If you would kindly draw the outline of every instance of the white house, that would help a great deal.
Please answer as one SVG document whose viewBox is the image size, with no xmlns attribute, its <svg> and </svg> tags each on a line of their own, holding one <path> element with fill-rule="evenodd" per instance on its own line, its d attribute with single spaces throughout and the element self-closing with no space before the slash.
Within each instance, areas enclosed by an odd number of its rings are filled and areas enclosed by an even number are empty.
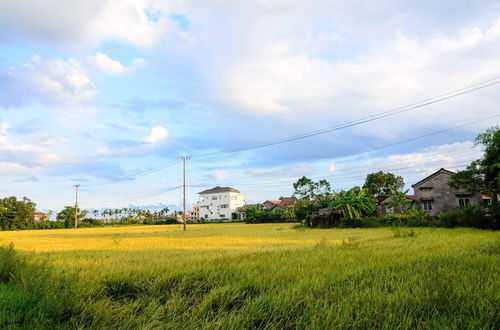
<svg viewBox="0 0 500 330">
<path fill-rule="evenodd" d="M 200 219 L 208 220 L 231 219 L 238 219 L 237 209 L 245 205 L 243 193 L 233 188 L 219 186 L 197 193 L 200 195 L 199 202 L 199 213 Z"/>
</svg>

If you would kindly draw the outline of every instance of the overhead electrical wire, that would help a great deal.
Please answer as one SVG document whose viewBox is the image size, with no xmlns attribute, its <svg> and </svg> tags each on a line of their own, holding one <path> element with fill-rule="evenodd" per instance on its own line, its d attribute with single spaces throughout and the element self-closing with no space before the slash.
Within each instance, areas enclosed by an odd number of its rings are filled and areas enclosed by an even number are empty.
<svg viewBox="0 0 500 330">
<path fill-rule="evenodd" d="M 500 81 L 500 76 L 496 76 L 490 79 L 450 92 L 414 103 L 351 121 L 317 130 L 304 133 L 284 138 L 261 143 L 218 151 L 216 152 L 192 156 L 191 158 L 203 158 L 261 148 L 308 138 L 322 134 L 340 130 L 403 113 L 463 95 L 498 84 Z M 361 154 L 413 141 L 422 138 L 446 132 L 482 121 L 494 118 L 499 117 L 500 115 L 495 115 L 453 127 L 430 133 L 389 144 L 354 154 L 341 157 L 343 158 Z M 111 182 L 92 184 L 82 184 L 86 187 L 99 186 L 113 184 L 126 181 L 153 173 L 176 164 L 180 162 L 180 159 L 176 159 L 147 170 L 127 176 Z M 161 192 L 157 191 L 144 195 L 135 195 L 124 199 L 136 198 L 142 196 L 147 196 L 177 189 L 182 186 L 177 186 Z"/>
<path fill-rule="evenodd" d="M 500 81 L 500 76 L 496 76 L 496 77 L 450 92 L 418 102 L 407 105 L 355 120 L 336 125 L 313 131 L 285 138 L 242 147 L 223 150 L 216 152 L 199 155 L 193 155 L 192 158 L 200 158 L 211 157 L 222 154 L 231 153 L 254 149 L 285 143 L 315 136 L 355 126 L 413 110 L 420 108 L 449 99 L 463 95 L 498 84 Z"/>
<path fill-rule="evenodd" d="M 416 102 L 355 120 L 317 130 L 292 136 L 285 138 L 261 143 L 252 145 L 228 149 L 210 153 L 190 156 L 192 158 L 202 158 L 211 157 L 223 154 L 238 152 L 254 149 L 290 142 L 355 126 L 369 122 L 417 109 L 429 105 L 476 91 L 500 83 L 500 76 L 494 76 L 494 77 L 459 89 Z M 142 172 L 127 176 L 111 182 L 92 184 L 86 184 L 86 187 L 113 184 L 125 181 L 150 174 L 179 163 L 181 159 L 175 159 L 151 169 L 146 170 Z M 462 125 L 414 138 L 416 139 L 445 132 L 471 124 L 472 123 Z M 393 144 L 373 149 L 376 150 L 384 148 L 394 145 Z M 488 118 L 479 120 L 480 121 L 493 118 L 498 116 L 493 116 Z M 368 152 L 372 150 L 362 152 Z"/>
</svg>

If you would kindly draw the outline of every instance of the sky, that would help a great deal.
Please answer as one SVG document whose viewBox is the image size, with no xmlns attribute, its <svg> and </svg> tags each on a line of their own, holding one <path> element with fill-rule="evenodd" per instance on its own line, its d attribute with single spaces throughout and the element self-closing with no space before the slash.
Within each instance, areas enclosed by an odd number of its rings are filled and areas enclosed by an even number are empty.
<svg viewBox="0 0 500 330">
<path fill-rule="evenodd" d="M 383 170 L 403 176 L 408 187 L 441 167 L 457 171 L 481 155 L 481 146 L 474 146 L 475 135 L 500 122 L 499 96 L 500 56 L 500 3 L 496 1 L 421 1 L 243 0 L 165 1 L 143 0 L 0 1 L 0 196 L 26 196 L 36 202 L 39 210 L 57 210 L 74 203 L 74 184 L 81 184 L 79 199 L 82 208 L 147 207 L 182 208 L 182 157 L 192 157 L 187 162 L 188 206 L 198 201 L 197 192 L 218 185 L 241 189 L 248 204 L 293 194 L 292 183 L 304 175 L 316 179 L 327 179 L 336 191 L 363 184 L 366 173 Z M 396 114 L 298 140 L 236 152 L 225 151 L 262 144 L 355 121 L 453 92 L 473 85 L 481 88 Z"/>
</svg>

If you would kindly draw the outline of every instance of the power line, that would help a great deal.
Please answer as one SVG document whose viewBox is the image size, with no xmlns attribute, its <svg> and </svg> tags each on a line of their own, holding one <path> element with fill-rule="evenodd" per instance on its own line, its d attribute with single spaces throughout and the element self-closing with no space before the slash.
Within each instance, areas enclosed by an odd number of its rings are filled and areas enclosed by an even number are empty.
<svg viewBox="0 0 500 330">
<path fill-rule="evenodd" d="M 222 154 L 231 153 L 254 149 L 285 143 L 335 131 L 359 125 L 365 123 L 373 121 L 413 110 L 449 99 L 470 93 L 500 83 L 500 78 L 498 76 L 479 83 L 478 83 L 438 96 L 383 112 L 356 120 L 351 121 L 341 124 L 285 138 L 237 148 L 228 149 L 202 155 L 196 155 L 192 158 L 200 158 L 211 157 Z"/>
<path fill-rule="evenodd" d="M 464 127 L 484 121 L 499 117 L 500 115 L 495 115 L 472 121 L 468 122 L 464 124 L 441 130 L 436 131 L 418 136 L 399 141 L 392 143 L 376 147 L 359 152 L 353 153 L 339 157 L 330 158 L 329 161 L 356 156 L 375 151 L 406 143 L 431 136 L 440 134 Z M 281 169 L 269 172 L 253 175 L 256 176 L 265 176 L 270 174 L 274 172 L 290 170 L 295 167 L 289 167 L 287 168 Z"/>
<path fill-rule="evenodd" d="M 309 132 L 300 134 L 286 138 L 261 143 L 253 145 L 246 146 L 223 150 L 211 153 L 191 156 L 191 158 L 202 158 L 211 157 L 223 154 L 239 152 L 254 149 L 290 142 L 351 127 L 417 109 L 429 105 L 466 94 L 500 83 L 500 75 L 495 77 L 449 92 L 403 106 L 399 107 L 376 114 L 340 124 Z M 116 181 L 104 183 L 90 184 L 84 186 L 97 186 L 113 184 L 144 176 L 174 165 L 182 160 L 176 159 L 160 165 L 154 168 L 146 170 L 142 172 L 121 178 Z M 417 139 L 462 127 L 472 123 L 470 123 L 428 134 L 423 136 L 414 138 Z M 380 149 L 385 148 L 392 145 L 388 145 L 377 148 Z M 497 116 L 486 118 L 490 119 Z"/>
<path fill-rule="evenodd" d="M 228 184 L 242 186 L 263 186 L 274 187 L 285 186 L 289 185 L 294 182 L 284 182 L 289 181 L 297 180 L 294 178 L 283 178 L 281 182 L 245 183 L 230 181 L 223 184 Z M 361 179 L 365 178 L 365 175 L 347 176 L 338 176 L 341 174 L 323 175 L 317 175 L 309 177 L 312 179 L 317 179 L 332 178 L 333 183 L 334 182 L 351 181 L 351 179 Z M 391 167 L 383 169 L 386 171 L 396 171 L 415 168 L 415 166 L 405 166 L 403 167 Z M 425 162 L 418 164 L 418 166 L 422 166 L 431 164 L 442 163 L 446 162 L 442 160 L 433 161 Z M 475 159 L 470 159 L 466 160 L 458 160 L 450 164 L 461 163 L 465 161 L 472 161 Z M 196 184 L 190 186 L 204 187 L 212 185 L 207 183 L 208 184 Z M 449 166 L 455 166 L 454 164 Z M 375 169 L 370 171 L 376 171 Z"/>
</svg>

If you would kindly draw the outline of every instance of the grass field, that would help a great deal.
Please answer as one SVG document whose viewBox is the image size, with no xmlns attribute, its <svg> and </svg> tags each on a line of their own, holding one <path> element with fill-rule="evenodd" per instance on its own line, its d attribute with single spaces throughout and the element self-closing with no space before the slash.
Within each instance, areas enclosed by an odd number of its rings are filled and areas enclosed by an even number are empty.
<svg viewBox="0 0 500 330">
<path fill-rule="evenodd" d="M 390 229 L 295 229 L 292 224 L 208 224 L 189 226 L 186 233 L 178 225 L 115 227 L 61 230 L 0 232 L 0 246 L 15 245 L 15 252 L 3 248 L 0 258 L 0 328 L 52 328 L 227 328 L 308 328 L 323 329 L 335 327 L 350 328 L 453 328 L 500 329 L 500 233 L 468 229 Z"/>
</svg>

